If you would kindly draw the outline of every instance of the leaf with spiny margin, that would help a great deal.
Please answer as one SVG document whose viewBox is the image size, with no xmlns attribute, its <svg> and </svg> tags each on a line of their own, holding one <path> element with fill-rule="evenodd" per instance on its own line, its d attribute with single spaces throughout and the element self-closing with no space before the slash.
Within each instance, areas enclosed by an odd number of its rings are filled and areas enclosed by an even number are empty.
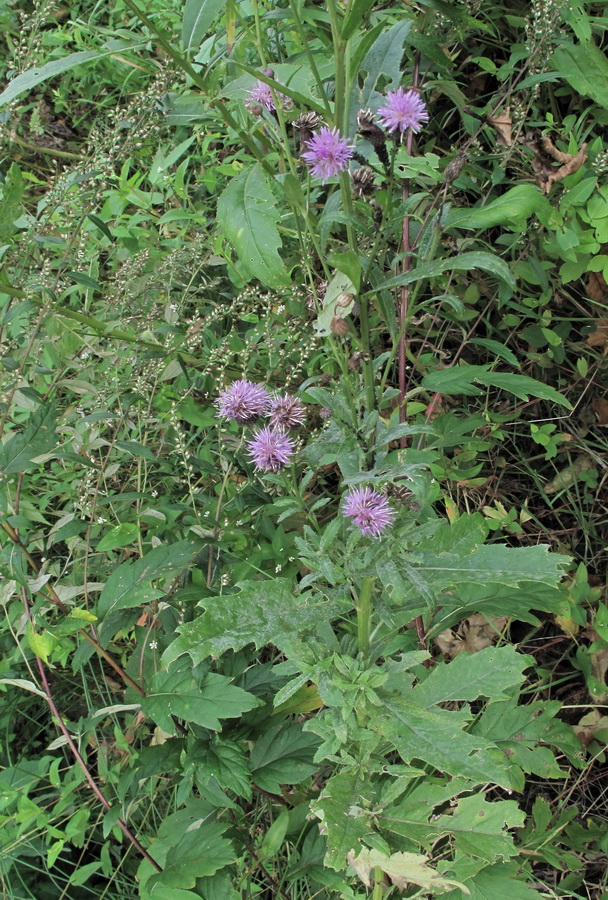
<svg viewBox="0 0 608 900">
<path fill-rule="evenodd" d="M 303 732 L 301 724 L 295 723 L 288 725 L 280 725 L 265 732 L 252 749 L 250 761 L 253 782 L 259 787 L 271 793 L 280 795 L 282 784 L 297 784 L 317 771 L 319 766 L 312 761 L 320 741 L 315 735 Z"/>
<path fill-rule="evenodd" d="M 545 545 L 513 548 L 501 544 L 481 545 L 471 553 L 461 556 L 452 553 L 438 554 L 432 550 L 417 552 L 413 564 L 436 592 L 468 583 L 477 584 L 500 584 L 516 588 L 523 582 L 532 582 L 553 586 L 558 584 L 563 574 L 564 567 L 570 558 L 549 552 L 549 547 Z"/>
<path fill-rule="evenodd" d="M 170 734 L 176 730 L 171 715 L 215 731 L 221 731 L 220 719 L 238 718 L 244 713 L 262 704 L 260 700 L 236 685 L 231 684 L 227 677 L 214 673 L 207 674 L 200 687 L 189 671 L 178 671 L 170 673 L 162 669 L 152 677 L 150 690 L 141 701 L 141 708 L 145 715 L 153 719 L 162 730 Z"/>
<path fill-rule="evenodd" d="M 339 871 L 343 869 L 349 852 L 360 847 L 360 843 L 372 830 L 367 817 L 362 813 L 362 791 L 373 793 L 373 789 L 361 770 L 354 772 L 343 772 L 330 778 L 318 799 L 312 803 L 312 811 L 322 822 L 321 830 L 326 831 L 327 851 L 325 858 L 325 865 Z"/>
<path fill-rule="evenodd" d="M 226 237 L 234 247 L 250 280 L 256 278 L 263 284 L 275 288 L 288 284 L 289 280 L 284 264 L 278 252 L 281 241 L 276 225 L 280 217 L 273 192 L 261 165 L 257 163 L 232 179 L 218 199 L 217 215 Z"/>
<path fill-rule="evenodd" d="M 436 708 L 426 709 L 405 698 L 378 691 L 382 705 L 367 727 L 380 734 L 391 742 L 405 763 L 420 760 L 443 772 L 456 777 L 463 776 L 478 784 L 490 781 L 507 788 L 512 787 L 508 764 L 504 756 L 490 740 L 480 738 L 463 731 L 471 717 L 468 710 L 457 711 Z"/>
<path fill-rule="evenodd" d="M 427 891 L 441 891 L 456 886 L 466 891 L 465 887 L 458 881 L 441 876 L 437 871 L 429 867 L 430 859 L 423 855 L 404 852 L 399 852 L 388 855 L 376 849 L 368 850 L 363 848 L 356 858 L 352 851 L 348 856 L 349 865 L 357 874 L 366 887 L 371 887 L 371 874 L 374 869 L 379 868 L 388 875 L 392 883 L 401 891 L 405 890 L 409 883 L 415 884 L 423 888 Z"/>
<path fill-rule="evenodd" d="M 103 616 L 114 610 L 133 608 L 148 601 L 163 596 L 164 592 L 151 586 L 152 581 L 187 567 L 195 554 L 197 547 L 193 542 L 182 541 L 171 544 L 166 544 L 156 547 L 139 560 L 123 562 L 112 574 L 104 586 L 97 605 L 97 615 Z"/>
<path fill-rule="evenodd" d="M 437 704 L 456 700 L 461 701 L 472 701 L 482 696 L 494 700 L 506 699 L 508 691 L 523 681 L 523 670 L 534 662 L 532 658 L 519 653 L 511 645 L 498 648 L 488 647 L 476 653 L 462 652 L 449 663 L 441 662 L 436 665 L 425 680 L 416 685 L 411 696 L 414 701 L 427 708 Z"/>
<path fill-rule="evenodd" d="M 55 435 L 56 413 L 54 404 L 50 403 L 39 406 L 28 420 L 23 431 L 13 434 L 6 443 L 0 447 L 0 478 L 13 474 L 27 472 L 38 465 L 33 460 L 37 457 L 51 450 L 55 445 Z"/>
<path fill-rule="evenodd" d="M 292 581 L 284 578 L 263 581 L 244 581 L 237 584 L 238 592 L 203 600 L 206 609 L 198 618 L 180 628 L 180 635 L 163 654 L 162 662 L 165 667 L 182 654 L 189 653 L 195 665 L 210 656 L 218 658 L 229 649 L 237 651 L 253 642 L 258 649 L 272 643 L 281 649 L 300 632 L 312 629 L 338 615 L 344 609 L 344 605 L 315 591 L 294 595 Z"/>
<path fill-rule="evenodd" d="M 439 833 L 448 833 L 453 834 L 456 848 L 465 854 L 491 862 L 516 856 L 519 850 L 514 846 L 513 838 L 506 829 L 523 827 L 525 814 L 513 800 L 488 802 L 483 794 L 460 798 L 454 811 L 440 816 L 433 822 Z"/>
</svg>

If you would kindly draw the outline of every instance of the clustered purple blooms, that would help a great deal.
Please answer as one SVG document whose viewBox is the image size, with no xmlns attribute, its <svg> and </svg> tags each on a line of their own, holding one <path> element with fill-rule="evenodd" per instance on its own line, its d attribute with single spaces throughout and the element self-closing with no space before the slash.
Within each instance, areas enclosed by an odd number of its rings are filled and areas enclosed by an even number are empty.
<svg viewBox="0 0 608 900">
<path fill-rule="evenodd" d="M 253 86 L 248 92 L 248 97 L 244 104 L 250 112 L 254 112 L 256 107 L 262 107 L 271 112 L 275 111 L 276 107 L 275 102 L 275 98 L 280 101 L 284 109 L 289 109 L 294 105 L 291 99 L 285 94 L 275 91 L 274 97 L 269 85 L 258 79 Z"/>
<path fill-rule="evenodd" d="M 286 430 L 298 427 L 304 422 L 306 415 L 306 410 L 299 398 L 286 394 L 282 395 L 275 393 L 271 395 L 267 413 L 272 427 Z"/>
<path fill-rule="evenodd" d="M 294 442 L 283 430 L 267 426 L 258 430 L 251 440 L 247 442 L 248 455 L 255 464 L 256 470 L 263 470 L 269 472 L 276 472 L 289 462 L 294 452 Z"/>
<path fill-rule="evenodd" d="M 354 145 L 346 138 L 341 136 L 337 128 L 331 129 L 325 125 L 305 144 L 309 149 L 302 154 L 302 158 L 311 169 L 311 175 L 322 179 L 323 183 L 348 168 L 348 161 L 352 158 L 354 151 Z"/>
<path fill-rule="evenodd" d="M 239 424 L 245 423 L 265 414 L 270 400 L 270 396 L 267 390 L 261 386 L 245 379 L 241 379 L 232 383 L 230 387 L 219 395 L 217 402 L 219 417 L 236 420 Z"/>
<path fill-rule="evenodd" d="M 383 495 L 371 488 L 362 488 L 352 489 L 346 494 L 342 511 L 343 516 L 351 517 L 363 536 L 379 537 L 382 532 L 391 525 L 396 514 L 394 510 Z"/>
<path fill-rule="evenodd" d="M 380 108 L 378 112 L 382 126 L 390 132 L 400 131 L 402 136 L 408 127 L 415 133 L 420 131 L 424 123 L 428 122 L 429 118 L 425 103 L 416 91 L 412 90 L 405 91 L 400 86 L 395 92 L 389 91 L 386 98 L 386 105 Z"/>
</svg>

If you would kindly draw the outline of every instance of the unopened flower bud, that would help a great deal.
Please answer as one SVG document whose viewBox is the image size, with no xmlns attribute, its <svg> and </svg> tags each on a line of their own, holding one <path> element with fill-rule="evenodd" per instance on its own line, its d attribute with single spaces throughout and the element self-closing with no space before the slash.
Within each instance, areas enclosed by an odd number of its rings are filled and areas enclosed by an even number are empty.
<svg viewBox="0 0 608 900">
<path fill-rule="evenodd" d="M 348 307 L 351 303 L 355 296 L 351 293 L 345 292 L 341 292 L 338 296 L 336 300 L 336 306 L 344 308 Z"/>
<path fill-rule="evenodd" d="M 373 113 L 368 109 L 360 111 L 357 117 L 358 128 L 358 132 L 361 136 L 372 144 L 381 162 L 385 165 L 389 165 L 389 159 L 386 147 L 386 136 L 382 129 L 374 122 Z"/>
</svg>

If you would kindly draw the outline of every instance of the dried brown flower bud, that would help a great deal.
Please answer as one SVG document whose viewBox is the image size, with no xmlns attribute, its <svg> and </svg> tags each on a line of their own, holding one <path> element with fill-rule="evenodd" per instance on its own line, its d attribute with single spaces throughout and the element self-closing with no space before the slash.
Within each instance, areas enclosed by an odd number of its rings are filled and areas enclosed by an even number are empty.
<svg viewBox="0 0 608 900">
<path fill-rule="evenodd" d="M 355 196 L 362 196 L 371 194 L 374 189 L 374 172 L 370 169 L 366 167 L 362 167 L 351 171 L 351 178 L 353 189 Z"/>
<path fill-rule="evenodd" d="M 293 123 L 293 127 L 297 129 L 299 133 L 300 151 L 304 148 L 306 144 L 313 136 L 313 131 L 321 124 L 321 118 L 317 113 L 310 111 L 299 116 Z"/>
<path fill-rule="evenodd" d="M 357 117 L 358 131 L 361 136 L 372 144 L 381 162 L 385 165 L 389 165 L 389 160 L 388 153 L 386 149 L 386 135 L 382 129 L 374 122 L 373 114 L 370 109 L 360 110 Z"/>
<path fill-rule="evenodd" d="M 335 316 L 330 323 L 330 329 L 331 333 L 342 338 L 348 334 L 348 323 L 343 319 L 339 317 Z"/>
<path fill-rule="evenodd" d="M 467 157 L 465 153 L 460 152 L 449 162 L 444 171 L 444 180 L 446 184 L 453 182 L 460 174 L 466 163 Z"/>
</svg>

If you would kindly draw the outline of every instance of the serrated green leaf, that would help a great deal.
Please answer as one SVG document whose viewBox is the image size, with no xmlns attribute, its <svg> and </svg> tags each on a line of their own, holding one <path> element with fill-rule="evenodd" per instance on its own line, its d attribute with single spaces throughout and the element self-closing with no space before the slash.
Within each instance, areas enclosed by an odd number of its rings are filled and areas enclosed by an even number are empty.
<svg viewBox="0 0 608 900">
<path fill-rule="evenodd" d="M 459 711 L 434 708 L 425 709 L 408 699 L 378 691 L 382 705 L 368 727 L 381 734 L 391 742 L 400 755 L 404 763 L 421 760 L 448 774 L 465 777 L 478 784 L 488 781 L 510 788 L 511 780 L 507 771 L 508 763 L 491 741 L 472 736 L 464 730 L 470 720 L 470 713 L 466 710 Z"/>
<path fill-rule="evenodd" d="M 238 795 L 250 800 L 252 795 L 251 784 L 251 771 L 244 750 L 234 741 L 223 740 L 219 738 L 206 743 L 198 742 L 189 750 L 185 763 L 185 770 L 191 765 L 195 770 L 195 778 L 204 784 L 214 777 L 222 789 L 232 791 Z"/>
<path fill-rule="evenodd" d="M 127 561 L 121 564 L 108 579 L 99 598 L 97 609 L 99 616 L 106 616 L 110 611 L 131 608 L 163 596 L 162 591 L 152 587 L 152 582 L 171 573 L 187 567 L 196 551 L 196 544 L 183 541 L 157 547 L 135 562 Z"/>
<path fill-rule="evenodd" d="M 483 794 L 473 796 L 460 798 L 456 808 L 452 813 L 438 817 L 435 821 L 439 830 L 447 829 L 454 837 L 457 849 L 470 856 L 478 857 L 492 863 L 500 858 L 506 859 L 517 855 L 518 851 L 513 842 L 513 838 L 505 829 L 523 827 L 525 816 L 524 811 L 519 809 L 515 801 L 506 801 L 488 802 Z"/>
<path fill-rule="evenodd" d="M 280 725 L 266 731 L 256 743 L 251 753 L 250 763 L 254 783 L 264 790 L 281 795 L 281 784 L 297 784 L 318 770 L 318 765 L 312 761 L 319 744 L 318 739 L 315 735 L 303 732 L 301 725 L 296 723 L 289 725 Z"/>
<path fill-rule="evenodd" d="M 23 431 L 13 434 L 6 443 L 0 447 L 0 475 L 6 476 L 17 473 L 24 473 L 37 466 L 32 460 L 51 450 L 55 445 L 56 410 L 54 405 L 50 403 L 40 406 L 29 419 Z"/>
<path fill-rule="evenodd" d="M 141 702 L 142 711 L 167 733 L 171 734 L 176 730 L 171 715 L 215 731 L 221 731 L 220 719 L 238 718 L 244 713 L 260 705 L 260 701 L 251 694 L 232 684 L 227 677 L 214 673 L 207 674 L 200 687 L 189 670 L 170 673 L 162 669 L 153 676 L 150 688 Z"/>
<path fill-rule="evenodd" d="M 176 845 L 172 846 L 168 851 L 163 872 L 152 876 L 145 885 L 151 899 L 156 897 L 155 886 L 160 885 L 172 888 L 194 888 L 197 878 L 211 875 L 234 861 L 234 851 L 231 841 L 222 836 L 227 826 L 223 824 L 207 823 L 184 834 Z"/>
<path fill-rule="evenodd" d="M 262 581 L 244 581 L 236 585 L 238 592 L 205 600 L 206 610 L 196 619 L 180 628 L 180 636 L 172 643 L 163 656 L 163 665 L 167 665 L 184 653 L 189 653 L 195 665 L 210 656 L 219 657 L 228 650 L 240 650 L 249 643 L 253 643 L 259 648 L 271 644 L 282 648 L 300 632 L 311 629 L 337 615 L 342 608 L 339 603 L 314 592 L 294 596 L 292 582 L 286 578 Z"/>
<path fill-rule="evenodd" d="M 544 892 L 540 893 L 521 880 L 520 866 L 515 861 L 511 864 L 498 862 L 494 865 L 485 868 L 471 879 L 466 881 L 467 892 L 458 889 L 442 895 L 446 900 L 496 900 L 505 896 L 509 900 L 540 900 L 546 896 Z"/>
<path fill-rule="evenodd" d="M 344 868 L 348 853 L 359 846 L 371 830 L 368 819 L 361 811 L 362 792 L 366 789 L 371 792 L 371 786 L 365 782 L 364 775 L 360 772 L 344 772 L 330 778 L 318 799 L 312 803 L 312 812 L 322 820 L 322 829 L 326 831 L 327 851 L 324 864 L 338 871 Z"/>
<path fill-rule="evenodd" d="M 227 238 L 234 247 L 249 278 L 255 278 L 264 284 L 276 288 L 288 284 L 289 280 L 278 250 L 281 246 L 281 241 L 276 225 L 279 219 L 275 198 L 261 164 L 257 163 L 232 179 L 218 199 L 217 215 Z"/>
<path fill-rule="evenodd" d="M 532 396 L 550 401 L 571 409 L 571 403 L 553 388 L 527 376 L 508 373 L 490 371 L 490 366 L 463 365 L 435 371 L 422 378 L 422 384 L 428 391 L 448 395 L 460 394 L 466 396 L 475 396 L 483 393 L 476 385 L 494 386 L 507 391 L 526 401 Z"/>
<path fill-rule="evenodd" d="M 523 670 L 533 663 L 533 659 L 518 652 L 511 646 L 497 647 L 488 647 L 476 653 L 461 652 L 450 663 L 442 662 L 438 663 L 425 680 L 416 685 L 412 693 L 412 699 L 421 705 L 427 707 L 450 701 L 472 701 L 480 697 L 491 699 L 503 699 L 505 694 L 523 681 Z"/>
</svg>

